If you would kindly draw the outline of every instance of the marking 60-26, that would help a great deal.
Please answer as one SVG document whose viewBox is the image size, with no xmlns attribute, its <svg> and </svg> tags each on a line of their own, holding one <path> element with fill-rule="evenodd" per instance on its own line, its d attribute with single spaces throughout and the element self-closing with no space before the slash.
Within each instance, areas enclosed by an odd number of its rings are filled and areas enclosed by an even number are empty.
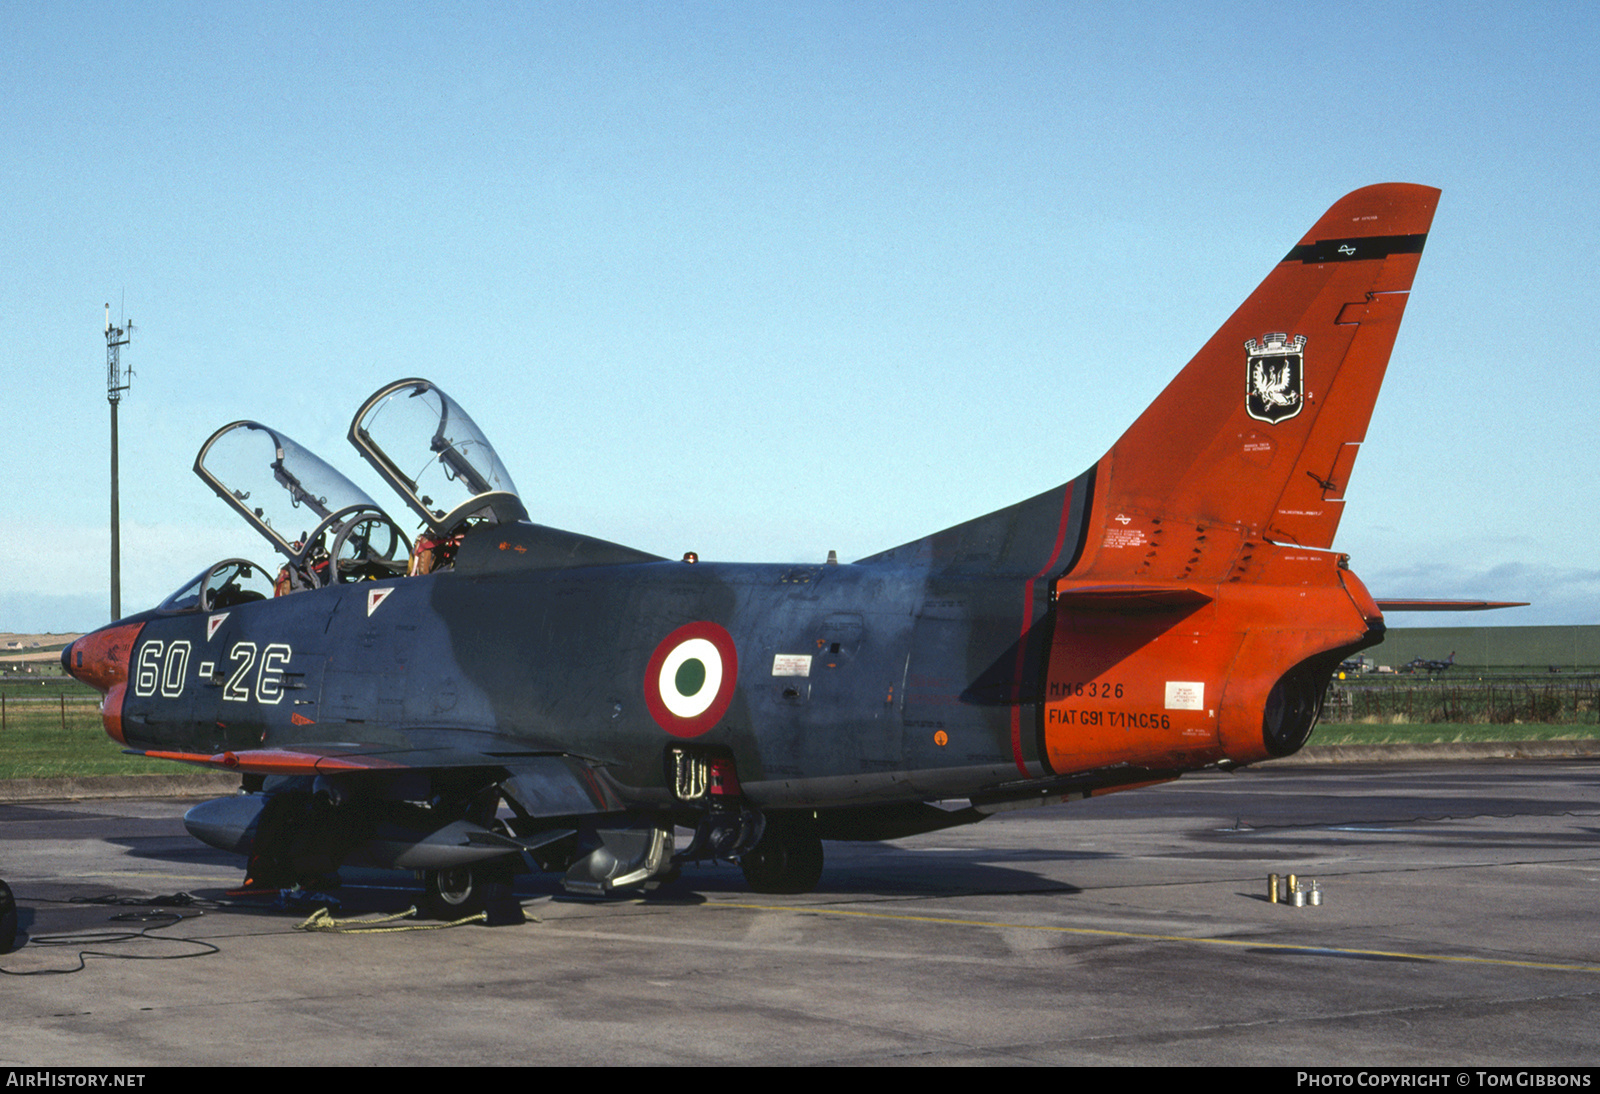
<svg viewBox="0 0 1600 1094">
<path fill-rule="evenodd" d="M 253 700 L 264 705 L 275 705 L 283 699 L 282 675 L 288 669 L 293 649 L 284 643 L 272 643 L 259 652 L 255 642 L 239 641 L 232 646 L 227 655 L 233 667 L 221 689 L 223 701 L 244 702 Z M 135 661 L 133 688 L 135 696 L 150 697 L 159 692 L 163 698 L 174 699 L 182 697 L 192 645 L 188 640 L 175 640 L 169 643 L 151 639 L 142 645 Z"/>
</svg>

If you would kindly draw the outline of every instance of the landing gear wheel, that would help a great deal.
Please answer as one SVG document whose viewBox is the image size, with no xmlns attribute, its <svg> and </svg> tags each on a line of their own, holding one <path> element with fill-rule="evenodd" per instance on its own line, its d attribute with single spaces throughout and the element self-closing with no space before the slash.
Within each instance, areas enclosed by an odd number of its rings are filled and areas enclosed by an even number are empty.
<svg viewBox="0 0 1600 1094">
<path fill-rule="evenodd" d="M 483 910 L 482 885 L 471 866 L 458 866 L 435 870 L 427 870 L 424 874 L 426 912 L 434 919 L 455 920 L 473 915 Z"/>
<path fill-rule="evenodd" d="M 761 841 L 755 848 L 741 857 L 740 864 L 746 879 L 752 890 L 759 893 L 796 894 L 812 891 L 820 879 L 824 863 L 823 847 L 810 817 L 786 818 L 769 816 Z"/>
<path fill-rule="evenodd" d="M 426 913 L 433 918 L 448 921 L 458 920 L 488 911 L 491 925 L 524 921 L 520 909 L 512 893 L 512 872 L 509 865 L 492 863 L 424 871 Z"/>
</svg>

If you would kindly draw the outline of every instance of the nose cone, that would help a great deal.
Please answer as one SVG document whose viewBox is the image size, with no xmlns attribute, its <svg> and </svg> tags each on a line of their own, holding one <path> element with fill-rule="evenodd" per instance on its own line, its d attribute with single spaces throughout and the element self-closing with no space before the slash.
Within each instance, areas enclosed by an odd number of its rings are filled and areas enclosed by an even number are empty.
<svg viewBox="0 0 1600 1094">
<path fill-rule="evenodd" d="M 115 685 L 127 682 L 133 646 L 143 623 L 115 624 L 81 637 L 63 650 L 62 661 L 64 669 L 72 676 L 104 693 L 109 692 Z"/>
</svg>

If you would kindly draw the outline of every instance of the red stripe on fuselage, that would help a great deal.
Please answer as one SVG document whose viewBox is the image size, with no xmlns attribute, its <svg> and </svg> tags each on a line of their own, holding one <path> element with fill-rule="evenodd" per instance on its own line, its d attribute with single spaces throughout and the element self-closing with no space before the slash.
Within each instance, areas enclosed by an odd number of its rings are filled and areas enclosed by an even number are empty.
<svg viewBox="0 0 1600 1094">
<path fill-rule="evenodd" d="M 1020 711 L 1026 653 L 1026 638 L 1032 623 L 1034 592 L 1037 582 L 1048 574 L 1056 565 L 1063 548 L 1076 482 L 1069 482 L 1065 489 L 1054 547 L 1046 563 L 1026 584 L 1024 591 L 1024 602 L 1013 684 L 1011 708 L 1011 736 L 1014 759 L 1019 772 L 1025 777 L 1029 775 L 1022 749 Z"/>
</svg>

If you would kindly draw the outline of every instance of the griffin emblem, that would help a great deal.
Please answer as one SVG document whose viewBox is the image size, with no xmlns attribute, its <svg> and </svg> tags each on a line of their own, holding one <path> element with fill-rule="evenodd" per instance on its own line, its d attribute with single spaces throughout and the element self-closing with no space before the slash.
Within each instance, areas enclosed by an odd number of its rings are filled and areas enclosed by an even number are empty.
<svg viewBox="0 0 1600 1094">
<path fill-rule="evenodd" d="M 1289 336 L 1283 333 L 1269 333 L 1259 342 L 1255 339 L 1248 340 L 1245 345 L 1247 355 L 1246 410 L 1252 418 L 1274 424 L 1291 418 L 1299 413 L 1304 401 L 1304 349 L 1307 339 L 1302 335 Z"/>
</svg>

